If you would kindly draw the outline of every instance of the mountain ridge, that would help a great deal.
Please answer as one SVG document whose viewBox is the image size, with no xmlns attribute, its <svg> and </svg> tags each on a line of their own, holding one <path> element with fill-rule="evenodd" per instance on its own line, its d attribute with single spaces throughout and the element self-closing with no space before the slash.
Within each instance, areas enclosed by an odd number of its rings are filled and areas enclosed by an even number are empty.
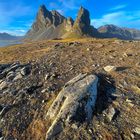
<svg viewBox="0 0 140 140">
<path fill-rule="evenodd" d="M 63 38 L 82 37 L 92 37 L 94 34 L 95 27 L 94 29 L 90 24 L 90 15 L 89 11 L 81 6 L 78 13 L 77 17 L 75 21 L 70 17 L 67 18 L 63 16 L 58 12 L 54 10 L 52 11 L 47 10 L 47 8 L 43 4 L 39 9 L 38 13 L 37 14 L 36 19 L 31 28 L 27 33 L 25 37 L 28 38 L 35 40 L 42 39 L 46 39 Z"/>
<path fill-rule="evenodd" d="M 0 40 L 17 40 L 23 37 L 18 36 L 15 36 L 5 32 L 1 33 L 0 34 Z"/>
<path fill-rule="evenodd" d="M 140 39 L 140 30 L 128 28 L 119 27 L 113 24 L 107 25 L 102 26 L 96 29 L 95 27 L 91 25 L 90 14 L 88 10 L 81 6 L 79 10 L 78 14 L 75 20 L 74 20 L 70 17 L 65 17 L 55 10 L 49 11 L 46 7 L 45 5 L 41 5 L 37 14 L 36 19 L 32 25 L 31 29 L 29 30 L 25 36 L 25 39 L 37 40 L 48 39 L 56 39 L 75 38 L 91 37 L 102 38 L 116 38 L 126 40 L 131 40 Z"/>
<path fill-rule="evenodd" d="M 124 40 L 131 39 L 129 40 L 134 39 L 140 38 L 140 30 L 134 29 L 123 27 L 119 27 L 115 25 L 111 24 L 106 25 L 102 26 L 97 29 L 99 33 L 100 33 L 103 38 L 113 38 L 126 39 Z"/>
</svg>

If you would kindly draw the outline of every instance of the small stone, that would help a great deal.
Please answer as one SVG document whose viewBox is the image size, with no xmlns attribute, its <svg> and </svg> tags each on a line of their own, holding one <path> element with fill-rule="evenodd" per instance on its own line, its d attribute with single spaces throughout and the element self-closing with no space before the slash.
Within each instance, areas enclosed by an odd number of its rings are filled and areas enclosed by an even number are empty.
<svg viewBox="0 0 140 140">
<path fill-rule="evenodd" d="M 0 90 L 3 90 L 8 87 L 8 82 L 4 81 L 0 84 Z"/>
<path fill-rule="evenodd" d="M 23 78 L 23 77 L 21 73 L 17 73 L 14 79 L 13 80 L 15 81 Z"/>
<path fill-rule="evenodd" d="M 107 72 L 111 72 L 116 70 L 116 67 L 114 66 L 109 65 L 109 66 L 104 67 L 104 70 Z"/>
<path fill-rule="evenodd" d="M 87 51 L 90 51 L 90 48 L 87 48 Z"/>
<path fill-rule="evenodd" d="M 116 113 L 116 111 L 112 106 L 110 109 L 109 107 L 108 113 L 106 115 L 110 122 L 111 121 L 112 121 L 113 118 Z"/>
<path fill-rule="evenodd" d="M 134 134 L 131 134 L 131 138 L 134 139 L 135 138 Z"/>
<path fill-rule="evenodd" d="M 71 127 L 76 130 L 78 129 L 78 126 L 76 124 L 72 124 L 72 126 Z"/>
<path fill-rule="evenodd" d="M 29 66 L 27 66 L 23 68 L 20 70 L 20 73 L 24 76 L 29 75 L 31 71 L 31 67 Z"/>
<path fill-rule="evenodd" d="M 43 93 L 47 92 L 48 89 L 44 89 L 40 92 Z"/>
<path fill-rule="evenodd" d="M 132 103 L 132 101 L 128 99 L 126 99 L 126 102 L 131 103 Z"/>
<path fill-rule="evenodd" d="M 45 79 L 46 80 L 48 80 L 49 76 L 49 74 L 46 74 Z"/>
<path fill-rule="evenodd" d="M 123 57 L 129 57 L 133 55 L 130 53 L 125 53 L 124 52 Z"/>
<path fill-rule="evenodd" d="M 134 130 L 134 132 L 140 135 L 140 127 L 136 127 Z"/>
</svg>

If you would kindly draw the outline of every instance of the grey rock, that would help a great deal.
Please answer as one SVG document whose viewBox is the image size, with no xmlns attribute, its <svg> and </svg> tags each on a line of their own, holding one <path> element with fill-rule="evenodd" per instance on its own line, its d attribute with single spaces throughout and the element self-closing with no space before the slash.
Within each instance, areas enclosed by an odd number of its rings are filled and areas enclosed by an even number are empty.
<svg viewBox="0 0 140 140">
<path fill-rule="evenodd" d="M 111 72 L 116 70 L 116 67 L 114 66 L 109 65 L 105 67 L 104 66 L 104 70 L 107 72 Z"/>
<path fill-rule="evenodd" d="M 13 72 L 9 72 L 6 77 L 7 81 L 12 81 L 14 78 L 15 77 L 15 73 L 12 71 Z"/>
<path fill-rule="evenodd" d="M 18 80 L 23 78 L 22 74 L 19 72 L 19 74 L 18 72 L 13 80 L 14 81 Z"/>
<path fill-rule="evenodd" d="M 8 82 L 4 81 L 3 80 L 0 84 L 0 90 L 3 90 L 8 87 Z"/>
<path fill-rule="evenodd" d="M 134 130 L 134 132 L 140 135 L 140 125 L 138 128 L 137 126 Z"/>
<path fill-rule="evenodd" d="M 110 107 L 107 112 L 106 115 L 109 121 L 112 121 L 114 116 L 115 116 L 116 112 L 115 108 L 111 107 Z"/>
<path fill-rule="evenodd" d="M 28 73 L 29 75 L 31 71 L 31 67 L 32 66 L 28 65 L 24 67 L 20 70 L 20 73 L 24 76 L 28 75 Z"/>
<path fill-rule="evenodd" d="M 73 122 L 88 121 L 92 118 L 93 109 L 96 101 L 97 95 L 97 87 L 98 79 L 95 75 L 91 75 L 81 74 L 79 75 L 67 83 L 65 86 L 59 94 L 49 109 L 45 118 L 54 119 L 53 123 L 52 124 L 47 132 L 46 139 L 50 139 L 59 132 L 54 130 L 58 129 L 59 127 L 60 131 L 62 129 L 64 124 L 66 125 L 64 126 L 68 125 Z M 81 116 L 78 114 L 82 113 L 82 115 Z M 63 123 L 62 121 L 63 119 Z"/>
<path fill-rule="evenodd" d="M 10 71 L 14 71 L 18 68 L 21 67 L 20 63 L 19 62 L 17 63 L 12 64 L 14 65 L 10 65 L 12 66 L 5 71 L 7 73 L 9 73 Z"/>
</svg>

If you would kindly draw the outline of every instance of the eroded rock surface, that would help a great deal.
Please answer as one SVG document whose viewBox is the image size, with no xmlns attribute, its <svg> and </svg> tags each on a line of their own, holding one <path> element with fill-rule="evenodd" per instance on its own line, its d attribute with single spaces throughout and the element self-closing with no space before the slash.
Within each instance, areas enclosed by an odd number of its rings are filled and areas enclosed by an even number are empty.
<svg viewBox="0 0 140 140">
<path fill-rule="evenodd" d="M 81 74 L 76 77 L 68 82 L 59 94 L 49 109 L 46 117 L 50 119 L 54 119 L 54 120 L 47 133 L 46 138 L 46 139 L 50 139 L 64 129 L 63 128 L 63 127 L 71 123 L 87 121 L 91 119 L 92 117 L 93 109 L 96 101 L 97 95 L 97 87 L 98 79 L 95 75 L 91 75 Z M 79 113 L 83 112 L 82 113 L 82 114 Z"/>
</svg>

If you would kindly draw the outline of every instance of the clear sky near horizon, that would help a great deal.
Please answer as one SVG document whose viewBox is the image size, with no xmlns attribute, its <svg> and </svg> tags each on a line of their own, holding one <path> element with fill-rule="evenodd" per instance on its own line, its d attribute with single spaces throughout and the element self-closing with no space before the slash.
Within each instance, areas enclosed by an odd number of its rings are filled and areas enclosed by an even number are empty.
<svg viewBox="0 0 140 140">
<path fill-rule="evenodd" d="M 86 8 L 90 11 L 91 24 L 97 28 L 98 27 L 107 24 L 114 24 L 122 27 L 126 27 L 140 29 L 140 0 L 123 0 L 125 1 L 119 0 L 0 0 L 0 32 L 7 32 L 14 35 L 24 35 L 28 30 L 32 24 L 36 16 L 36 14 L 40 5 L 45 4 L 48 9 L 51 10 L 57 10 L 62 14 L 67 17 L 70 16 L 74 18 L 75 20 L 78 10 L 81 5 Z"/>
</svg>

